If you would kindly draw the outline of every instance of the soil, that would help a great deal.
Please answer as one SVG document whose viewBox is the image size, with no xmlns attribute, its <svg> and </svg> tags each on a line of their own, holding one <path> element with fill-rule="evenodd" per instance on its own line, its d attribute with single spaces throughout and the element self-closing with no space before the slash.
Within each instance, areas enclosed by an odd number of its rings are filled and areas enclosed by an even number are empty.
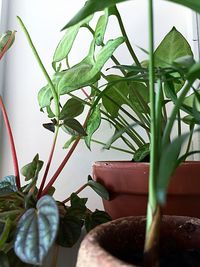
<svg viewBox="0 0 200 267">
<path fill-rule="evenodd" d="M 161 256 L 160 259 L 160 267 L 199 267 L 200 265 L 200 251 L 194 250 L 187 250 L 183 251 L 171 251 L 171 252 Z M 133 265 L 142 266 L 143 259 L 143 255 L 142 252 L 140 252 L 126 251 L 125 253 L 117 251 L 113 253 L 112 254 L 112 255 L 123 261 Z"/>
</svg>

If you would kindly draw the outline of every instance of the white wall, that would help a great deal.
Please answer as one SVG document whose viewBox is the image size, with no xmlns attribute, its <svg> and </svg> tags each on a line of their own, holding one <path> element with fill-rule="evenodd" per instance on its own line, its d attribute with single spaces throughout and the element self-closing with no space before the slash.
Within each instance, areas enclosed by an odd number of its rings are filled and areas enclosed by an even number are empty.
<svg viewBox="0 0 200 267">
<path fill-rule="evenodd" d="M 46 160 L 50 149 L 53 135 L 42 128 L 41 124 L 47 121 L 45 116 L 39 110 L 37 100 L 37 92 L 45 83 L 44 78 L 34 58 L 23 33 L 18 24 L 16 19 L 16 15 L 20 15 L 28 29 L 45 65 L 50 73 L 52 72 L 51 67 L 51 61 L 54 50 L 58 42 L 62 35 L 59 31 L 80 7 L 84 4 L 84 0 L 77 0 L 73 1 L 69 0 L 13 0 L 9 1 L 8 12 L 8 28 L 17 30 L 15 46 L 8 53 L 7 58 L 4 93 L 4 98 L 15 138 L 20 167 L 29 162 L 30 162 L 36 153 L 40 154 L 41 159 Z M 84 144 L 80 144 L 73 155 L 65 169 L 56 183 L 57 190 L 56 197 L 61 200 L 83 183 L 91 172 L 91 166 L 93 162 L 97 160 L 113 159 L 121 159 L 130 158 L 126 155 L 111 151 L 102 153 L 101 148 L 94 145 L 91 152 L 88 151 Z M 156 27 L 156 44 L 158 44 L 167 32 L 175 25 L 191 42 L 192 36 L 192 19 L 190 11 L 179 6 L 163 1 L 155 1 Z M 147 48 L 147 18 L 146 1 L 137 0 L 128 2 L 119 6 L 130 36 L 132 43 L 141 47 Z M 1 176 L 13 173 L 12 161 L 5 132 L 4 130 L 1 140 L 3 147 L 0 160 L 0 172 Z M 84 31 L 76 45 L 77 50 L 72 53 L 71 61 L 77 62 L 84 52 L 87 47 L 84 42 L 88 37 Z M 58 143 L 57 152 L 51 169 L 56 168 L 66 152 L 60 149 L 67 138 L 62 136 L 62 140 Z M 101 207 L 100 200 L 94 193 L 90 191 L 83 193 L 90 198 L 90 208 Z M 124 63 L 131 63 L 123 47 L 118 50 L 116 56 Z M 109 28 L 111 36 L 117 35 L 113 26 Z M 140 50 L 136 48 L 141 60 L 144 56 Z M 108 130 L 103 127 L 103 135 Z"/>
</svg>

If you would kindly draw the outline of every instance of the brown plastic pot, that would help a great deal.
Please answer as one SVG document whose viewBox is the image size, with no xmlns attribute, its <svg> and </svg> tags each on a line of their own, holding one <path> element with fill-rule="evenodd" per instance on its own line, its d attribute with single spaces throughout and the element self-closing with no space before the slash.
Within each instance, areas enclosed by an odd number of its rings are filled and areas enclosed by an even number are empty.
<svg viewBox="0 0 200 267">
<path fill-rule="evenodd" d="M 148 191 L 148 183 L 149 163 L 118 162 L 96 162 L 93 166 L 93 176 L 95 180 L 103 184 L 107 188 L 110 193 L 110 201 L 103 200 L 104 207 L 113 219 L 135 215 L 133 216 L 145 215 L 146 211 Z M 168 192 L 167 204 L 163 211 L 164 214 L 196 217 L 200 218 L 200 161 L 192 161 L 190 162 L 186 162 L 179 166 L 172 177 Z"/>
<path fill-rule="evenodd" d="M 81 245 L 78 256 L 77 267 L 122 267 L 141 266 L 142 264 L 145 230 L 146 222 L 145 217 L 129 217 L 125 218 L 121 218 L 111 222 L 98 226 L 86 236 Z M 161 226 L 160 255 L 160 266 L 191 266 L 193 267 L 200 266 L 200 219 L 187 217 L 169 216 L 164 216 L 162 220 Z M 185 264 L 189 261 L 190 265 Z"/>
</svg>

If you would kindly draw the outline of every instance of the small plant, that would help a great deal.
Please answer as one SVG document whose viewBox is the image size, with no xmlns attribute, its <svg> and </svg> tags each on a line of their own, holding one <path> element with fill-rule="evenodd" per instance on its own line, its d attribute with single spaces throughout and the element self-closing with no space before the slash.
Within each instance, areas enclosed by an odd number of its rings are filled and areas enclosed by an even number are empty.
<svg viewBox="0 0 200 267">
<path fill-rule="evenodd" d="M 15 174 L 7 176 L 0 180 L 0 266 L 5 267 L 17 267 L 41 265 L 50 249 L 55 242 L 60 245 L 66 247 L 72 247 L 80 237 L 82 227 L 89 231 L 97 225 L 107 221 L 111 219 L 109 215 L 102 211 L 96 210 L 93 212 L 86 207 L 87 198 L 81 198 L 77 196 L 85 187 L 89 186 L 100 195 L 108 200 L 109 197 L 107 191 L 102 185 L 92 180 L 91 176 L 88 176 L 88 180 L 83 186 L 62 202 L 55 201 L 53 197 L 55 189 L 52 185 L 67 162 L 74 150 L 75 146 L 69 151 L 48 185 L 44 187 L 53 156 L 57 138 L 58 129 L 62 126 L 58 120 L 56 124 L 56 132 L 49 158 L 45 168 L 41 184 L 38 183 L 38 178 L 43 166 L 43 161 L 40 160 L 38 154 L 34 157 L 32 161 L 21 169 L 21 175 L 25 177 L 25 185 L 21 186 L 21 182 L 13 136 L 4 104 L 1 96 L 0 99 L 0 106 L 8 134 L 13 159 Z M 0 37 L 0 59 L 4 55 L 14 41 L 15 32 L 8 31 Z M 39 62 L 50 84 L 54 87 L 40 60 Z M 84 133 L 84 127 L 78 125 L 78 128 Z M 69 118 L 68 123 L 73 122 L 73 116 Z M 76 144 L 80 138 L 78 133 Z M 76 114 L 79 112 L 75 109 Z M 59 108 L 57 105 L 57 113 Z M 71 110 L 71 114 L 75 114 Z M 48 128 L 50 126 L 44 125 Z M 38 59 L 37 52 L 35 51 Z"/>
<path fill-rule="evenodd" d="M 149 20 L 149 40 L 148 61 L 139 62 L 129 40 L 116 4 L 127 0 L 98 1 L 89 0 L 73 19 L 62 29 L 67 31 L 58 45 L 53 58 L 53 65 L 55 72 L 53 79 L 53 84 L 56 94 L 51 88 L 50 83 L 41 89 L 38 96 L 41 108 L 45 108 L 48 114 L 52 114 L 51 128 L 58 124 L 59 119 L 63 119 L 62 128 L 72 135 L 70 140 L 66 143 L 66 147 L 76 140 L 78 133 L 90 149 L 93 134 L 99 127 L 101 120 L 107 120 L 113 127 L 115 132 L 109 142 L 100 142 L 108 149 L 113 147 L 113 143 L 120 137 L 128 149 L 115 148 L 133 155 L 134 161 L 150 161 L 149 188 L 149 199 L 148 203 L 146 239 L 144 251 L 146 266 L 158 266 L 158 258 L 157 251 L 159 239 L 159 231 L 161 219 L 160 209 L 166 200 L 166 194 L 171 175 L 180 164 L 190 155 L 200 151 L 189 151 L 195 127 L 200 122 L 199 111 L 199 83 L 194 82 L 200 78 L 200 63 L 195 62 L 190 46 L 184 37 L 174 28 L 168 33 L 157 49 L 154 48 L 153 11 L 153 0 L 148 0 Z M 71 97 L 70 101 L 79 104 L 83 108 L 79 111 L 79 115 L 85 106 L 89 107 L 89 116 L 85 124 L 84 130 L 77 127 L 77 121 L 69 125 L 64 114 L 70 105 L 67 101 L 62 107 L 60 112 L 51 113 L 51 102 L 59 103 L 61 95 L 67 95 Z M 81 27 L 85 27 L 91 32 L 92 36 L 89 52 L 81 62 L 71 67 L 68 57 L 76 37 Z M 122 34 L 119 38 L 103 42 L 110 15 L 116 16 Z M 133 65 L 121 65 L 113 54 L 116 49 L 125 42 L 133 62 Z M 179 3 L 200 13 L 200 3 L 195 0 L 170 0 L 170 2 Z M 117 69 L 121 74 L 108 74 L 103 70 L 103 66 L 110 58 L 113 62 L 110 69 Z M 103 15 L 100 16 L 95 29 L 92 29 L 89 23 L 96 11 L 104 11 Z M 188 124 L 189 130 L 187 134 L 182 134 L 182 122 Z M 74 93 L 78 90 L 82 90 L 85 99 L 79 97 Z M 176 126 L 177 133 L 175 138 L 172 138 L 172 128 Z M 169 113 L 166 107 L 170 102 L 173 110 Z M 106 84 L 100 86 L 98 82 L 102 77 Z M 186 151 L 180 151 L 186 141 Z M 146 138 L 141 137 L 141 130 Z M 83 88 L 89 87 L 89 91 Z"/>
</svg>

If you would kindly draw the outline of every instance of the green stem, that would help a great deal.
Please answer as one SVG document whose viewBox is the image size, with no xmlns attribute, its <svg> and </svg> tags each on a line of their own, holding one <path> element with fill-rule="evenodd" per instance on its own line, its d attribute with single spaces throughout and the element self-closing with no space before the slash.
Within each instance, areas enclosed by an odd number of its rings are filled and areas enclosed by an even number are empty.
<svg viewBox="0 0 200 267">
<path fill-rule="evenodd" d="M 130 42 L 124 26 L 123 23 L 121 16 L 118 10 L 117 9 L 116 7 L 116 13 L 117 11 L 116 15 L 119 23 L 120 29 L 122 33 L 122 34 L 125 38 L 126 39 L 125 42 L 130 53 L 133 59 L 137 66 L 141 67 L 141 65 L 134 51 Z"/>
<path fill-rule="evenodd" d="M 194 81 L 193 78 L 191 81 L 187 81 L 183 88 L 181 93 L 178 99 L 177 100 L 176 105 L 174 105 L 174 107 L 168 121 L 166 126 L 165 129 L 163 136 L 163 140 L 162 144 L 164 148 L 170 138 L 170 135 L 174 122 L 176 119 L 177 114 L 180 109 L 181 106 L 185 97 L 192 85 Z"/>
<path fill-rule="evenodd" d="M 133 155 L 133 152 L 128 150 L 124 149 L 114 146 L 110 146 L 111 149 L 119 151 Z M 105 143 L 98 140 L 92 139 L 91 141 L 98 144 L 105 146 L 106 144 Z"/>
<path fill-rule="evenodd" d="M 47 72 L 43 64 L 35 47 L 30 36 L 30 35 L 27 30 L 23 22 L 20 17 L 17 16 L 17 18 L 24 32 L 29 44 L 36 59 L 49 85 L 50 86 L 53 97 L 55 104 L 55 114 L 58 119 L 60 111 L 59 104 L 59 99 L 57 93 L 53 84 L 48 73 Z"/>
<path fill-rule="evenodd" d="M 194 124 L 190 126 L 190 134 L 187 146 L 185 154 L 187 154 L 189 152 L 192 141 L 192 139 L 194 131 Z"/>
<path fill-rule="evenodd" d="M 178 123 L 177 121 L 178 125 L 178 136 L 181 136 L 181 117 L 180 110 L 179 110 L 177 115 Z"/>
<path fill-rule="evenodd" d="M 149 185 L 149 203 L 151 207 L 152 212 L 154 213 L 156 209 L 157 202 L 156 197 L 155 187 L 156 181 L 156 156 L 157 154 L 156 125 L 155 96 L 155 84 L 154 63 L 154 33 L 153 26 L 154 28 L 153 17 L 153 0 L 148 0 L 149 4 L 149 24 L 148 22 L 149 28 L 149 77 L 150 99 L 150 104 L 151 126 L 151 137 L 150 144 L 151 142 L 150 159 L 150 164 Z"/>
</svg>

